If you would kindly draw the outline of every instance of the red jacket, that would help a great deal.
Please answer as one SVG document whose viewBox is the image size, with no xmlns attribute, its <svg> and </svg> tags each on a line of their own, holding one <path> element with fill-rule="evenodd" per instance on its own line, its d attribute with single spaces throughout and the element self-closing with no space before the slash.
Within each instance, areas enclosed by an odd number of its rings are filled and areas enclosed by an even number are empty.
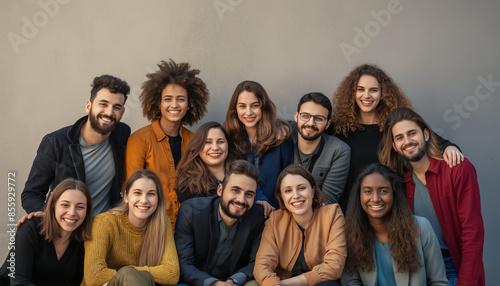
<svg viewBox="0 0 500 286">
<path fill-rule="evenodd" d="M 481 212 L 479 188 L 475 168 L 467 159 L 457 166 L 450 168 L 445 161 L 432 159 L 429 167 L 425 174 L 427 186 L 434 208 L 453 262 L 459 273 L 457 285 L 485 285 L 485 278 L 483 262 L 484 227 Z M 405 180 L 407 200 L 413 212 L 415 185 L 412 179 L 412 171 L 408 171 Z"/>
</svg>

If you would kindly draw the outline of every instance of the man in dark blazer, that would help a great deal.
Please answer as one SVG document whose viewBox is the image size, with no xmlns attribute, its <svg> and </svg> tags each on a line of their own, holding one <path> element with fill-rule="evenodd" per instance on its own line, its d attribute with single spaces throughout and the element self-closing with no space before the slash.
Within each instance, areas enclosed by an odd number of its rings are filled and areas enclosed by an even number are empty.
<svg viewBox="0 0 500 286">
<path fill-rule="evenodd" d="M 237 160 L 231 164 L 230 169 L 216 191 L 218 196 L 210 197 L 194 198 L 181 203 L 177 219 L 175 235 L 175 241 L 179 258 L 181 275 L 180 283 L 203 286 L 234 285 L 244 285 L 247 280 L 253 279 L 253 271 L 256 253 L 258 249 L 265 220 L 262 207 L 254 204 L 259 174 L 257 167 L 244 160 Z"/>
</svg>

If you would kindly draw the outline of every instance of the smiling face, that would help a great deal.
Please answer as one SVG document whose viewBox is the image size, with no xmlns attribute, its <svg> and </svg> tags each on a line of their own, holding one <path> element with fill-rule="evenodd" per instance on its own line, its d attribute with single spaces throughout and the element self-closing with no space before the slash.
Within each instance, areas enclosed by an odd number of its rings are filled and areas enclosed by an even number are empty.
<svg viewBox="0 0 500 286">
<path fill-rule="evenodd" d="M 361 183 L 360 194 L 360 202 L 363 209 L 371 222 L 379 220 L 385 221 L 387 214 L 391 211 L 394 198 L 393 191 L 390 182 L 382 175 L 378 173 L 373 173 L 366 176 Z"/>
<path fill-rule="evenodd" d="M 414 121 L 404 120 L 395 124 L 392 129 L 393 139 L 393 147 L 399 155 L 403 157 L 411 162 L 417 162 L 426 156 L 426 148 L 427 150 L 426 142 L 429 138 L 429 131 L 426 129 L 423 131 Z"/>
<path fill-rule="evenodd" d="M 124 202 L 128 204 L 129 211 L 128 215 L 130 223 L 135 227 L 139 228 L 143 228 L 146 224 L 148 219 L 155 211 L 157 207 L 158 201 L 158 195 L 155 183 L 153 180 L 146 178 L 139 178 L 133 183 L 123 198 Z"/>
<path fill-rule="evenodd" d="M 228 153 L 228 145 L 227 140 L 223 131 L 219 128 L 211 128 L 208 132 L 205 140 L 205 144 L 199 155 L 203 162 L 209 167 L 218 167 L 223 166 L 227 157 Z"/>
<path fill-rule="evenodd" d="M 375 114 L 375 110 L 379 103 L 381 98 L 381 89 L 379 84 L 376 78 L 370 75 L 362 75 L 359 80 L 356 87 L 355 96 L 356 103 L 358 106 L 362 114 L 364 113 L 372 115 Z"/>
<path fill-rule="evenodd" d="M 245 90 L 239 94 L 236 106 L 238 116 L 239 120 L 243 123 L 247 130 L 250 129 L 255 129 L 262 116 L 262 111 L 260 102 L 256 95 L 252 92 L 247 91 Z"/>
<path fill-rule="evenodd" d="M 325 130 L 329 126 L 330 122 L 328 119 L 328 109 L 321 105 L 312 101 L 309 101 L 302 104 L 299 111 L 295 113 L 294 119 L 297 124 L 298 131 L 302 138 L 306 140 L 311 141 L 315 140 L 320 137 Z M 312 115 L 307 122 L 303 121 L 300 117 L 300 113 L 304 113 Z M 326 119 L 324 123 L 320 124 L 316 123 L 313 116 L 320 116 Z"/>
<path fill-rule="evenodd" d="M 171 123 L 180 123 L 186 114 L 188 107 L 188 94 L 186 89 L 179 85 L 175 84 L 168 84 L 163 90 L 161 94 L 161 102 L 160 106 L 161 112 L 161 121 L 165 121 Z"/>
<path fill-rule="evenodd" d="M 87 199 L 85 195 L 82 191 L 75 189 L 68 189 L 61 194 L 55 205 L 54 209 L 55 217 L 61 229 L 61 233 L 65 232 L 70 233 L 78 228 L 83 222 L 86 216 L 87 210 Z"/>
<path fill-rule="evenodd" d="M 253 179 L 243 174 L 231 174 L 226 183 L 225 188 L 220 183 L 216 193 L 221 196 L 219 208 L 219 211 L 225 223 L 239 219 L 253 206 L 257 188 L 257 182 Z"/>
<path fill-rule="evenodd" d="M 308 220 L 312 219 L 313 211 L 313 204 L 314 192 L 311 185 L 308 180 L 299 175 L 289 174 L 283 177 L 280 188 L 280 194 L 284 204 L 287 210 L 291 213 L 295 220 L 300 221 Z"/>
<path fill-rule="evenodd" d="M 86 111 L 89 115 L 89 120 L 92 128 L 98 133 L 102 135 L 105 135 L 112 132 L 122 117 L 125 109 L 124 105 L 125 101 L 125 96 L 121 93 L 112 93 L 106 88 L 102 88 L 97 92 L 93 101 L 87 101 L 86 106 Z"/>
</svg>

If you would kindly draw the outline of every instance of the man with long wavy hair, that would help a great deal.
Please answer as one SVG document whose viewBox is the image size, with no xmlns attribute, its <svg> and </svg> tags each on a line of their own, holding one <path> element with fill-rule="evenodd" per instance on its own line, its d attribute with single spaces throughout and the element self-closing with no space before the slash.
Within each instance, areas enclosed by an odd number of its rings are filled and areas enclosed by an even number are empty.
<svg viewBox="0 0 500 286">
<path fill-rule="evenodd" d="M 479 189 L 475 167 L 466 159 L 459 165 L 450 168 L 442 158 L 442 150 L 429 126 L 420 115 L 408 108 L 400 108 L 393 111 L 388 117 L 379 151 L 380 162 L 405 175 L 405 181 L 407 199 L 414 214 L 428 219 L 437 235 L 441 248 L 447 271 L 447 277 L 451 285 L 485 285 L 485 278 L 483 262 L 484 227 L 481 213 Z"/>
</svg>

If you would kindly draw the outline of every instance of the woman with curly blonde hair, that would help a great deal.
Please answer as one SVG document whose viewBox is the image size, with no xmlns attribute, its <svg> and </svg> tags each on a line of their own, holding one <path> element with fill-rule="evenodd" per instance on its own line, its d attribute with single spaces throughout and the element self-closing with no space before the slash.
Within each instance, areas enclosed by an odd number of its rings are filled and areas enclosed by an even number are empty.
<svg viewBox="0 0 500 286">
<path fill-rule="evenodd" d="M 148 169 L 157 173 L 160 178 L 166 198 L 166 210 L 174 229 L 179 204 L 175 190 L 175 168 L 186 150 L 193 133 L 182 125 L 192 125 L 201 119 L 206 111 L 206 105 L 209 99 L 209 93 L 204 82 L 196 76 L 201 72 L 196 69 L 191 69 L 189 63 L 179 63 L 169 60 L 158 64 L 159 70 L 147 75 L 147 79 L 142 85 L 143 92 L 140 97 L 144 116 L 153 123 L 134 132 L 128 140 L 125 156 L 125 179 L 129 178 L 135 170 Z"/>
<path fill-rule="evenodd" d="M 340 84 L 333 96 L 333 133 L 351 147 L 351 160 L 349 177 L 340 204 L 345 212 L 348 205 L 349 192 L 357 176 L 362 168 L 368 164 L 378 162 L 377 152 L 378 146 L 381 141 L 385 122 L 390 112 L 397 108 L 404 107 L 413 109 L 411 102 L 403 93 L 396 83 L 381 69 L 374 65 L 365 64 L 355 68 Z M 456 145 L 438 136 L 440 143 L 445 151 L 444 156 L 445 161 L 452 167 L 463 161 L 463 156 Z"/>
</svg>

